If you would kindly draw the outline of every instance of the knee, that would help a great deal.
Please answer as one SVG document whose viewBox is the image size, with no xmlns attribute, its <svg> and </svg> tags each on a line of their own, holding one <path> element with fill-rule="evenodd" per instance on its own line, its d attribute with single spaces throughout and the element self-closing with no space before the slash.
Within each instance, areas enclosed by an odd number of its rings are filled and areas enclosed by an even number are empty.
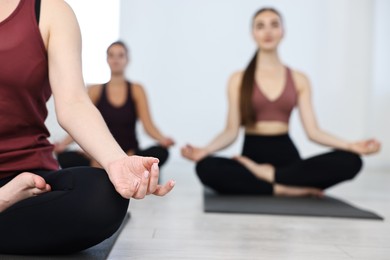
<svg viewBox="0 0 390 260">
<path fill-rule="evenodd" d="M 73 158 L 69 156 L 69 152 L 63 152 L 58 154 L 57 153 L 57 158 L 59 165 L 63 168 L 67 168 L 71 167 L 73 160 Z"/>
<path fill-rule="evenodd" d="M 167 160 L 169 156 L 169 152 L 167 148 L 163 147 L 159 147 L 159 153 L 158 151 L 159 157 L 159 165 L 160 167 L 165 164 L 165 163 Z"/>
<path fill-rule="evenodd" d="M 90 194 L 94 201 L 98 201 L 98 205 L 94 202 L 92 202 L 92 198 L 89 202 L 91 206 L 90 210 L 95 212 L 93 215 L 98 216 L 99 220 L 98 221 L 104 225 L 119 225 L 122 221 L 127 211 L 128 207 L 129 201 L 121 196 L 115 189 L 107 174 L 104 170 L 100 169 L 94 169 L 95 171 L 90 174 L 91 189 Z M 92 182 L 96 182 L 93 185 Z"/>
<path fill-rule="evenodd" d="M 128 200 L 124 199 L 115 189 L 108 176 L 106 172 L 102 169 L 87 167 L 79 167 L 75 168 L 71 168 L 73 175 L 75 185 L 75 189 L 77 189 L 79 195 L 82 195 L 86 205 L 90 206 L 89 210 L 96 211 L 95 214 L 97 215 L 106 211 L 121 215 L 127 210 Z M 99 205 L 96 204 L 97 201 Z"/>
<path fill-rule="evenodd" d="M 149 156 L 154 157 L 159 159 L 159 165 L 160 167 L 164 165 L 167 160 L 169 156 L 169 152 L 167 148 L 159 145 L 155 145 L 157 146 L 153 146 L 145 150 L 141 151 L 141 153 L 137 153 L 138 155 L 145 156 Z"/>
<path fill-rule="evenodd" d="M 205 173 L 209 167 L 210 163 L 210 157 L 207 157 L 202 159 L 196 163 L 196 171 L 198 175 L 201 174 Z"/>
<path fill-rule="evenodd" d="M 203 184 L 207 184 L 212 172 L 215 165 L 214 160 L 215 159 L 211 157 L 207 157 L 197 162 L 196 167 L 196 172 L 199 178 Z"/>
<path fill-rule="evenodd" d="M 344 155 L 344 159 L 343 161 L 346 168 L 346 178 L 348 179 L 352 179 L 359 173 L 363 166 L 363 161 L 359 154 L 349 152 L 345 152 Z"/>
<path fill-rule="evenodd" d="M 82 166 L 89 166 L 90 162 L 90 160 L 84 156 L 82 154 L 75 151 L 68 151 L 60 153 L 57 155 L 57 159 L 62 169 L 66 168 Z"/>
</svg>

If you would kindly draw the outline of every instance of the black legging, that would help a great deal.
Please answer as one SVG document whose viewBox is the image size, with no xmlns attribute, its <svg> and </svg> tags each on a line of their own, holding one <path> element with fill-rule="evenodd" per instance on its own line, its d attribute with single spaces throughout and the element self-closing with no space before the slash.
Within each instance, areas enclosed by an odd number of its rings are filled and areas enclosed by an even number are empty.
<svg viewBox="0 0 390 260">
<path fill-rule="evenodd" d="M 248 157 L 258 163 L 269 163 L 275 167 L 275 183 L 293 186 L 301 186 L 314 187 L 322 189 L 326 189 L 343 181 L 353 179 L 362 167 L 362 161 L 359 155 L 349 152 L 338 150 L 302 160 L 297 149 L 288 135 L 268 136 L 251 135 L 246 134 L 242 154 Z M 220 193 L 237 194 L 262 194 L 266 195 L 273 194 L 273 184 L 259 179 L 240 163 L 232 159 L 209 156 L 198 162 L 196 166 L 196 171 L 198 176 L 202 183 Z"/>
<path fill-rule="evenodd" d="M 66 151 L 57 155 L 57 158 L 62 169 L 67 168 L 81 166 L 89 166 L 92 161 L 81 152 L 75 151 Z M 143 156 L 154 157 L 159 159 L 159 167 L 162 167 L 168 159 L 169 153 L 167 148 L 160 146 L 153 146 L 143 150 L 138 149 L 135 152 L 136 155 Z"/>
<path fill-rule="evenodd" d="M 129 200 L 123 198 L 117 193 L 104 170 L 90 167 L 77 167 L 51 172 L 46 171 L 34 172 L 40 175 L 51 185 L 52 191 L 20 201 L 4 211 L 0 215 L 0 253 L 17 254 L 60 254 L 77 252 L 97 244 L 109 237 L 120 227 L 128 208 Z M 0 188 L 12 179 L 12 177 L 0 179 Z"/>
</svg>

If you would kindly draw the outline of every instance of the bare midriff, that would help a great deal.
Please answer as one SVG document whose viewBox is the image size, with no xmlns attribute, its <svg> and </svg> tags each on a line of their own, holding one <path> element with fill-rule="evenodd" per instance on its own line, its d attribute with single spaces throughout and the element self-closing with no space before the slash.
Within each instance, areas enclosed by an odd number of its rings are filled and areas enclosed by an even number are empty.
<svg viewBox="0 0 390 260">
<path fill-rule="evenodd" d="M 270 135 L 268 136 L 274 135 L 278 135 L 287 134 L 289 129 L 289 125 L 283 122 L 275 121 L 263 121 L 261 122 L 257 122 L 254 126 L 250 127 L 246 127 L 245 131 L 247 134 L 264 135 Z"/>
</svg>

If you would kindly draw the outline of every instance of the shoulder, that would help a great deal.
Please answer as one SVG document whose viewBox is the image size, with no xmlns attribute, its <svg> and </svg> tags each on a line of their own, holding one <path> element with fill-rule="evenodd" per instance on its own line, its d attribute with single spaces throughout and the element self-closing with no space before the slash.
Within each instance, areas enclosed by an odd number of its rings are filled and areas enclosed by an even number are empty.
<svg viewBox="0 0 390 260">
<path fill-rule="evenodd" d="M 93 93 L 101 92 L 102 88 L 103 88 L 103 84 L 90 84 L 92 85 L 87 85 L 88 93 L 92 93 L 95 94 Z"/>
<path fill-rule="evenodd" d="M 237 71 L 233 73 L 232 73 L 229 79 L 229 82 L 237 84 L 241 84 L 242 79 L 244 74 L 244 71 Z"/>
<path fill-rule="evenodd" d="M 301 92 L 306 90 L 310 90 L 310 81 L 307 75 L 304 73 L 300 71 L 294 69 L 290 69 L 291 71 L 292 77 L 295 84 L 295 86 L 298 92 Z"/>
<path fill-rule="evenodd" d="M 57 12 L 65 12 L 65 16 L 66 14 L 67 13 L 73 13 L 73 11 L 70 5 L 64 0 L 41 0 L 41 8 L 49 9 L 50 11 Z M 52 15 L 54 16 L 59 15 L 62 15 L 62 13 L 56 13 Z"/>
<path fill-rule="evenodd" d="M 91 85 L 87 86 L 88 92 L 88 94 L 93 103 L 96 103 L 100 97 L 102 92 L 103 86 L 102 84 L 97 84 L 95 85 Z"/>
<path fill-rule="evenodd" d="M 233 90 L 238 91 L 240 89 L 242 80 L 244 73 L 244 71 L 237 71 L 233 73 L 232 73 L 229 78 L 228 88 L 231 92 Z"/>
<path fill-rule="evenodd" d="M 64 22 L 70 19 L 74 19 L 75 15 L 72 8 L 71 7 L 66 1 L 62 0 L 41 0 L 41 12 L 44 16 L 42 18 L 50 22 L 58 21 L 62 21 Z M 65 21 L 62 20 L 65 19 Z"/>
<path fill-rule="evenodd" d="M 131 91 L 134 99 L 139 100 L 137 99 L 145 98 L 146 95 L 145 92 L 143 85 L 139 83 L 135 82 L 131 82 Z"/>
<path fill-rule="evenodd" d="M 130 83 L 132 91 L 135 92 L 133 91 L 138 92 L 144 92 L 144 86 L 141 84 L 136 82 L 132 82 Z"/>
<path fill-rule="evenodd" d="M 79 38 L 80 31 L 77 19 L 75 14 L 69 4 L 68 4 L 63 0 L 42 0 L 41 5 L 41 12 L 39 25 L 46 48 L 51 44 L 48 44 L 49 40 L 53 39 L 53 36 L 58 37 L 58 35 L 65 37 L 64 39 L 72 38 L 71 39 L 76 37 Z M 58 41 L 62 44 L 63 40 Z"/>
</svg>

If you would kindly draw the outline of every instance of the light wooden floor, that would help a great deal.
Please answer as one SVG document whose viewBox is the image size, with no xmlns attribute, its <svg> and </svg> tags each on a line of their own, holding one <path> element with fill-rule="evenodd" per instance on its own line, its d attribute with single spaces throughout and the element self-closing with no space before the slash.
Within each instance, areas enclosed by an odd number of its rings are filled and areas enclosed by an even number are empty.
<svg viewBox="0 0 390 260">
<path fill-rule="evenodd" d="M 201 186 L 195 175 L 193 164 L 185 162 L 174 162 L 170 161 L 162 171 L 163 179 L 173 178 L 177 181 L 177 185 L 172 193 L 163 198 L 149 197 L 140 201 L 132 200 L 130 205 L 131 219 L 116 242 L 109 259 L 144 259 L 148 260 L 181 259 L 236 259 L 240 260 L 249 259 L 311 259 L 368 259 L 373 260 L 390 259 L 390 172 L 369 170 L 365 169 L 359 177 L 351 182 L 342 184 L 328 191 L 328 193 L 363 208 L 372 210 L 384 217 L 386 221 L 306 217 L 294 217 L 263 215 L 225 214 L 217 214 L 203 213 L 202 206 Z"/>
</svg>

